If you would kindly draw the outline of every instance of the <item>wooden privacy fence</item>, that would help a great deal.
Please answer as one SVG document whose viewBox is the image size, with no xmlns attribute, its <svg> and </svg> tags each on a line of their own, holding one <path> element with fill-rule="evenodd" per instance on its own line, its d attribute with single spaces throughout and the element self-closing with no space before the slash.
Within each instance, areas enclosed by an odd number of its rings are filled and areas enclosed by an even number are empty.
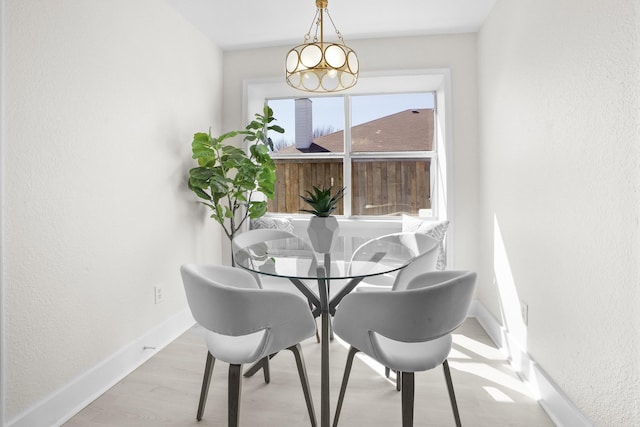
<svg viewBox="0 0 640 427">
<path fill-rule="evenodd" d="M 352 184 L 347 190 L 352 196 L 352 215 L 383 215 L 418 214 L 418 209 L 430 209 L 430 159 L 352 159 Z M 314 186 L 333 186 L 335 190 L 343 185 L 343 159 L 274 159 L 277 165 L 275 198 L 269 201 L 268 211 L 282 213 L 298 213 L 307 205 L 298 197 Z M 335 214 L 340 215 L 345 213 L 341 202 Z"/>
</svg>

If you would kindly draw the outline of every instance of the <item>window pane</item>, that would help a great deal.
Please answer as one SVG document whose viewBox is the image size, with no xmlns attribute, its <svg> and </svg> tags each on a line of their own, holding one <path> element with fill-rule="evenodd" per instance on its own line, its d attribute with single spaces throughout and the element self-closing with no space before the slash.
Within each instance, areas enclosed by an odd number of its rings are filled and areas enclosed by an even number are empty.
<svg viewBox="0 0 640 427">
<path fill-rule="evenodd" d="M 386 152 L 409 151 L 432 151 L 434 138 L 434 98 L 432 93 L 413 93 L 411 94 L 401 94 L 354 96 L 352 100 L 352 127 L 351 132 L 352 152 Z"/>
<path fill-rule="evenodd" d="M 268 208 L 269 212 L 288 213 L 301 213 L 299 209 L 309 209 L 308 205 L 301 200 L 299 196 L 311 191 L 313 187 L 333 186 L 335 191 L 343 186 L 343 159 L 315 159 L 307 158 L 305 159 L 274 159 L 276 166 L 276 181 L 275 198 L 269 201 Z M 343 206 L 343 201 L 339 201 L 338 209 L 333 214 L 342 215 L 344 211 Z"/>
<path fill-rule="evenodd" d="M 420 209 L 430 209 L 430 177 L 431 159 L 353 159 L 352 164 L 352 181 L 351 185 L 352 199 L 352 215 L 395 215 L 408 214 L 417 215 Z"/>
<path fill-rule="evenodd" d="M 306 98 L 275 100 L 269 100 L 268 105 L 273 109 L 277 124 L 285 129 L 285 134 L 269 134 L 274 143 L 274 155 L 299 155 L 307 153 L 344 153 L 344 99 L 340 97 L 310 97 Z"/>
<path fill-rule="evenodd" d="M 269 106 L 273 109 L 277 124 L 286 129 L 284 134 L 269 135 L 274 141 L 274 151 L 272 155 L 276 163 L 276 180 L 275 199 L 269 202 L 269 211 L 281 213 L 301 213 L 300 209 L 309 208 L 299 197 L 314 187 L 332 186 L 337 189 L 343 186 L 343 159 L 318 159 L 311 156 L 323 153 L 344 153 L 344 98 L 340 96 L 273 100 L 268 101 Z M 334 214 L 342 215 L 344 211 L 342 200 Z M 280 158 L 279 156 L 297 155 L 301 157 L 294 159 Z"/>
</svg>

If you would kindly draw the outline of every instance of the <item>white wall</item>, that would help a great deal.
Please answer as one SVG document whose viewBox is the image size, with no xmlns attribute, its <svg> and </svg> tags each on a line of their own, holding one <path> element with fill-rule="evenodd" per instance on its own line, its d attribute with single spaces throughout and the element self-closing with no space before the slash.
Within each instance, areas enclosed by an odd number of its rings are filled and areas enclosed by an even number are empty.
<svg viewBox="0 0 640 427">
<path fill-rule="evenodd" d="M 221 127 L 222 52 L 168 6 L 156 0 L 57 0 L 53 1 L 5 0 L 2 26 L 4 31 L 5 77 L 3 90 L 5 110 L 3 185 L 3 272 L 5 332 L 5 421 L 20 416 L 137 338 L 186 307 L 178 268 L 182 262 L 220 259 L 220 231 L 186 187 L 186 175 L 191 164 L 190 145 L 193 132 Z M 154 305 L 153 285 L 163 286 L 164 302 Z"/>
<path fill-rule="evenodd" d="M 287 47 L 225 53 L 221 52 L 161 1 L 131 1 L 66 0 L 5 0 L 3 18 L 5 68 L 2 184 L 3 202 L 2 258 L 5 330 L 3 334 L 5 421 L 17 417 L 185 307 L 177 266 L 191 260 L 219 261 L 227 240 L 183 185 L 190 163 L 190 137 L 212 125 L 215 133 L 243 127 L 242 80 L 281 76 Z M 455 264 L 450 267 L 480 270 L 478 298 L 514 334 L 520 334 L 521 344 L 597 425 L 640 425 L 640 412 L 634 400 L 640 393 L 639 269 L 639 126 L 640 73 L 637 1 L 500 1 L 479 34 L 351 41 L 365 70 L 451 68 L 453 94 Z M 529 328 L 507 322 L 521 298 L 529 304 Z M 162 284 L 166 301 L 154 306 L 153 284 Z"/>
<path fill-rule="evenodd" d="M 521 334 L 521 343 L 531 356 L 597 426 L 640 426 L 640 314 L 639 231 L 640 201 L 639 139 L 640 84 L 639 1 L 615 1 L 575 0 L 560 2 L 548 0 L 499 1 L 479 34 L 479 88 L 481 136 L 482 237 L 480 251 L 483 257 L 482 281 L 479 298 L 512 333 Z M 529 327 L 520 328 L 510 310 L 519 298 L 529 305 Z M 493 276 L 498 286 L 491 285 Z"/>
<path fill-rule="evenodd" d="M 362 69 L 370 73 L 399 70 L 450 69 L 453 89 L 452 93 L 453 131 L 454 161 L 456 165 L 453 178 L 454 215 L 450 219 L 455 224 L 453 264 L 456 268 L 477 269 L 477 258 L 478 230 L 475 224 L 478 208 L 478 166 L 477 162 L 478 148 L 476 62 L 476 34 L 460 34 L 456 35 L 347 41 L 348 45 L 357 52 Z M 228 130 L 244 127 L 242 81 L 265 78 L 284 78 L 284 63 L 286 54 L 291 46 L 224 52 L 224 96 L 223 127 Z"/>
</svg>

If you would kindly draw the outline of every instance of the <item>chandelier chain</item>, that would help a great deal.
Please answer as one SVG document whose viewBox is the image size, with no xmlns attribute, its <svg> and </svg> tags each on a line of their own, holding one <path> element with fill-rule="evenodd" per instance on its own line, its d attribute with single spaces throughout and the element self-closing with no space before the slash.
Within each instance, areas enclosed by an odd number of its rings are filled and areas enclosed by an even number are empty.
<svg viewBox="0 0 640 427">
<path fill-rule="evenodd" d="M 306 34 L 305 34 L 303 42 L 308 43 L 311 38 L 311 32 L 315 23 L 315 33 L 313 38 L 313 42 L 316 43 L 318 42 L 318 33 L 320 25 L 320 19 L 319 14 L 322 13 L 321 9 L 317 9 L 316 13 Z M 329 18 L 330 21 L 338 38 L 343 44 L 345 43 L 343 37 L 341 33 L 337 28 L 329 12 L 328 8 L 325 8 L 324 11 Z"/>
<path fill-rule="evenodd" d="M 319 23 L 319 17 L 320 9 L 317 9 L 315 15 L 307 32 L 304 37 L 304 43 L 308 43 L 308 40 L 309 42 L 311 36 L 310 35 L 313 28 L 314 24 L 316 25 L 316 33 L 314 36 L 314 41 L 317 41 L 317 34 Z"/>
<path fill-rule="evenodd" d="M 316 23 L 315 33 L 314 35 L 313 42 L 316 43 L 319 41 L 318 33 L 320 28 L 320 23 L 321 17 L 319 17 L 317 18 Z M 320 10 L 319 12 L 321 13 Z M 316 15 L 318 16 L 318 14 Z"/>
<path fill-rule="evenodd" d="M 344 44 L 344 41 L 342 36 L 340 32 L 337 28 L 329 12 L 328 8 L 325 8 L 326 15 L 328 16 L 335 31 L 340 41 Z"/>
</svg>

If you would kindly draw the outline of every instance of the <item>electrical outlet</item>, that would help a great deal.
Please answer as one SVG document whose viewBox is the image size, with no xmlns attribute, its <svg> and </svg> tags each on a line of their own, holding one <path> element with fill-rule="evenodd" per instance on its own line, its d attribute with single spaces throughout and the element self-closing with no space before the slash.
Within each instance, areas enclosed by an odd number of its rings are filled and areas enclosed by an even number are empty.
<svg viewBox="0 0 640 427">
<path fill-rule="evenodd" d="M 154 285 L 155 300 L 155 304 L 159 304 L 162 300 L 163 302 L 163 290 L 161 286 L 157 285 L 155 287 Z"/>
<path fill-rule="evenodd" d="M 523 323 L 526 327 L 528 324 L 528 313 L 529 309 L 528 308 L 528 304 L 524 301 L 520 301 L 521 315 Z"/>
</svg>

